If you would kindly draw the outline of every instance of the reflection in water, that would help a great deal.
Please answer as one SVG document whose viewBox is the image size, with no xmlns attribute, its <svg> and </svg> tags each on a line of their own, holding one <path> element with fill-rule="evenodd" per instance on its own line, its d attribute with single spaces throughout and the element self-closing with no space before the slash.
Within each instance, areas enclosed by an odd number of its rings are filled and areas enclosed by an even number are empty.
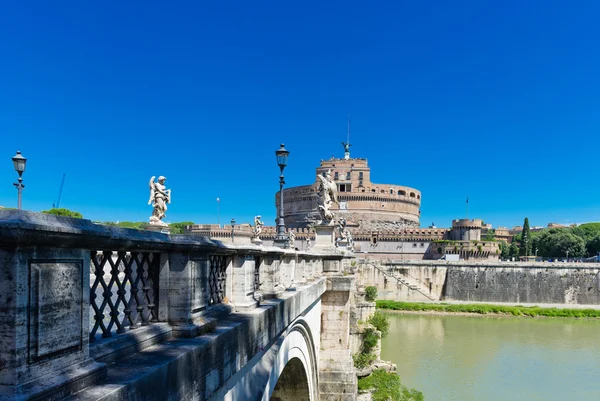
<svg viewBox="0 0 600 401">
<path fill-rule="evenodd" d="M 382 358 L 395 362 L 404 384 L 422 391 L 427 401 L 446 401 L 567 400 L 600 400 L 600 335 L 600 321 L 551 318 L 530 319 L 519 318 L 390 314 L 390 334 L 382 341 Z"/>
</svg>

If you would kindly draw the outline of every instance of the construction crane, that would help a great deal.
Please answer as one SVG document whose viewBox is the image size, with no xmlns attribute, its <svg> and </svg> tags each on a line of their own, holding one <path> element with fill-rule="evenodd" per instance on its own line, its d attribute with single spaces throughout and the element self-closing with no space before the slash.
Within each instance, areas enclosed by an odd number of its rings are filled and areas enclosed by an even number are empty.
<svg viewBox="0 0 600 401">
<path fill-rule="evenodd" d="M 66 173 L 63 173 L 62 179 L 60 185 L 57 199 L 55 203 L 53 203 L 53 208 L 59 208 L 63 189 L 66 175 Z"/>
</svg>

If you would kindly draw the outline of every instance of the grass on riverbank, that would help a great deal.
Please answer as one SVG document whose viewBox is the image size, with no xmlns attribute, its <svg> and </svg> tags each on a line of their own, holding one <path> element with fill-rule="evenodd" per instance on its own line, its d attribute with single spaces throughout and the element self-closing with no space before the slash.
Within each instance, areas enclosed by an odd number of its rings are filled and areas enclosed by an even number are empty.
<svg viewBox="0 0 600 401">
<path fill-rule="evenodd" d="M 406 302 L 383 300 L 377 300 L 376 303 L 377 308 L 382 309 L 419 312 L 421 311 L 426 312 L 457 313 L 492 314 L 499 314 L 516 316 L 537 317 L 564 317 L 587 318 L 600 318 L 600 310 L 592 309 L 573 309 L 545 308 L 534 306 L 529 307 L 523 306 L 509 306 L 486 304 L 457 304 Z"/>
<path fill-rule="evenodd" d="M 387 372 L 381 369 L 377 369 L 369 376 L 358 379 L 358 389 L 361 390 L 373 389 L 372 398 L 373 401 L 386 401 L 390 400 L 395 401 L 423 401 L 424 399 L 422 393 L 416 390 L 407 388 L 402 384 L 399 376 L 393 372 Z"/>
</svg>

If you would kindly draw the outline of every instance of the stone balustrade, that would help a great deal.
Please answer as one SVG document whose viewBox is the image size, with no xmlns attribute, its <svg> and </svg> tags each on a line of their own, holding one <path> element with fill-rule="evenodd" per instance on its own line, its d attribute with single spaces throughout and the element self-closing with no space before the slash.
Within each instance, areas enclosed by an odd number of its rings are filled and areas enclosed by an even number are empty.
<svg viewBox="0 0 600 401">
<path fill-rule="evenodd" d="M 94 224 L 90 221 L 14 210 L 0 210 L 0 388 L 0 400 L 43 398 L 59 399 L 106 377 L 108 363 L 129 354 L 137 352 L 172 336 L 193 337 L 205 332 L 214 321 L 235 311 L 244 311 L 257 307 L 263 299 L 274 298 L 286 291 L 294 291 L 297 285 L 315 280 L 324 274 L 341 273 L 348 267 L 347 256 L 330 253 L 309 253 L 272 247 L 227 243 L 195 235 L 173 235 Z"/>
</svg>

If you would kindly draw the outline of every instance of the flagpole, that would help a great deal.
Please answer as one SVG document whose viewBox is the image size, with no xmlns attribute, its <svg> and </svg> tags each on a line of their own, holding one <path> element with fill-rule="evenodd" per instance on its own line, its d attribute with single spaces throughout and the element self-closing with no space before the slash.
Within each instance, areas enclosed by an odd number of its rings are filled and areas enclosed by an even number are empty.
<svg viewBox="0 0 600 401">
<path fill-rule="evenodd" d="M 467 196 L 466 203 L 466 218 L 468 221 L 468 206 L 469 200 Z"/>
</svg>

